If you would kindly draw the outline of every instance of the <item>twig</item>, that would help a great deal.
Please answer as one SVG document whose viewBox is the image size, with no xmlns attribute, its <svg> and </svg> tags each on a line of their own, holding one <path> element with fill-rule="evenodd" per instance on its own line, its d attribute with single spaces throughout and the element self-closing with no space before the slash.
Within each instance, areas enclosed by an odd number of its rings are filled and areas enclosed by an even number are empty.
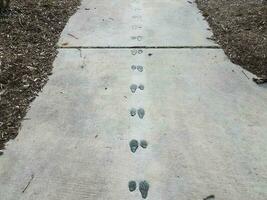
<svg viewBox="0 0 267 200">
<path fill-rule="evenodd" d="M 22 193 L 24 193 L 27 189 L 32 181 L 34 177 L 34 173 L 33 175 L 32 173 L 31 178 L 28 182 L 26 186 L 23 190 Z"/>
<path fill-rule="evenodd" d="M 248 78 L 246 79 L 250 79 L 244 71 L 242 69 L 242 73 Z"/>
<path fill-rule="evenodd" d="M 207 197 L 202 200 L 205 200 L 215 199 L 215 196 L 213 195 L 211 195 Z"/>
<path fill-rule="evenodd" d="M 68 33 L 68 35 L 78 40 L 80 38 L 78 38 L 72 34 Z"/>
</svg>

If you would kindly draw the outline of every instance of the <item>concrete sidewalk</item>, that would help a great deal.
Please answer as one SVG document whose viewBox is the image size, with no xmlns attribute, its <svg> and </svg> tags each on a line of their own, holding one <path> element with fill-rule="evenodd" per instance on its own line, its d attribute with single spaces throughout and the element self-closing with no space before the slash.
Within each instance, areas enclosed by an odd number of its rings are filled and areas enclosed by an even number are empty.
<svg viewBox="0 0 267 200">
<path fill-rule="evenodd" d="M 199 11 L 195 5 L 190 4 L 185 0 L 148 0 L 144 1 L 140 0 L 131 0 L 127 1 L 117 0 L 88 0 L 83 2 L 81 7 L 77 13 L 70 19 L 69 23 L 66 27 L 59 42 L 59 46 L 64 47 L 106 47 L 110 46 L 117 47 L 142 46 L 149 47 L 172 47 L 195 46 L 218 46 L 205 38 L 212 36 L 211 33 L 207 30 L 208 26 L 199 13 Z"/>
<path fill-rule="evenodd" d="M 70 20 L 59 42 L 60 47 L 58 56 L 54 63 L 54 72 L 44 90 L 35 101 L 27 115 L 30 120 L 25 121 L 18 137 L 13 141 L 9 142 L 4 155 L 0 157 L 0 200 L 79 200 L 83 199 L 96 200 L 131 200 L 142 199 L 138 186 L 140 181 L 147 181 L 149 185 L 147 200 L 201 200 L 205 198 L 223 200 L 266 200 L 267 194 L 267 96 L 266 87 L 259 87 L 252 82 L 250 73 L 231 63 L 218 46 L 206 38 L 212 36 L 194 4 L 176 0 L 134 0 L 130 1 L 84 0 L 79 10 Z M 147 148 L 139 147 L 135 153 L 130 152 L 129 142 L 134 139 L 138 141 L 145 140 L 149 143 Z M 133 193 L 128 190 L 128 182 L 132 180 L 137 182 L 137 188 Z M 141 107 L 145 112 L 142 119 L 137 112 Z M 137 109 L 133 117 L 132 110 Z"/>
</svg>

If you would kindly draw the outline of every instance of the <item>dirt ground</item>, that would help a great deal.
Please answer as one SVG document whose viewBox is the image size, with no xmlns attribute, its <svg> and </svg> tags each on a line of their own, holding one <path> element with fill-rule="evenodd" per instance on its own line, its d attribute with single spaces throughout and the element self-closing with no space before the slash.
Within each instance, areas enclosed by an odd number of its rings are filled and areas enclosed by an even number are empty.
<svg viewBox="0 0 267 200">
<path fill-rule="evenodd" d="M 261 0 L 195 0 L 199 8 L 203 13 L 203 15 L 209 23 L 214 33 L 214 39 L 220 44 L 231 61 L 242 66 L 246 69 L 260 77 L 267 78 L 267 4 L 263 4 Z"/>
<path fill-rule="evenodd" d="M 15 138 L 20 127 L 21 122 L 25 115 L 31 101 L 33 101 L 47 81 L 52 69 L 52 63 L 57 53 L 55 45 L 68 19 L 74 12 L 81 0 L 11 0 L 11 5 L 10 10 L 0 14 L 0 104 L 0 149 L 4 149 L 4 143 L 11 139 Z M 0 150 L 0 155 L 3 153 Z"/>
</svg>

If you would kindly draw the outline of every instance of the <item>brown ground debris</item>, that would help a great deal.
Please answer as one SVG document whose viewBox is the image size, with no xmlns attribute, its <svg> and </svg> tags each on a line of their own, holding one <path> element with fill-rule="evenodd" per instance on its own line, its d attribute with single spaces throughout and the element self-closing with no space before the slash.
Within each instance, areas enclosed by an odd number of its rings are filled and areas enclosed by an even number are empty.
<svg viewBox="0 0 267 200">
<path fill-rule="evenodd" d="M 233 63 L 238 64 L 258 76 L 267 78 L 267 4 L 262 3 L 262 0 L 195 0 L 199 8 L 203 13 L 203 15 L 209 23 L 214 33 L 214 38 L 222 47 L 227 55 Z"/>
<path fill-rule="evenodd" d="M 4 143 L 11 139 L 13 139 L 17 136 L 21 122 L 25 115 L 30 103 L 36 97 L 48 80 L 48 76 L 52 73 L 52 63 L 57 53 L 56 46 L 59 36 L 65 25 L 70 15 L 72 15 L 79 4 L 80 0 L 12 0 L 11 9 L 0 14 L 0 20 L 0 107 L 0 149 L 4 149 Z"/>
</svg>

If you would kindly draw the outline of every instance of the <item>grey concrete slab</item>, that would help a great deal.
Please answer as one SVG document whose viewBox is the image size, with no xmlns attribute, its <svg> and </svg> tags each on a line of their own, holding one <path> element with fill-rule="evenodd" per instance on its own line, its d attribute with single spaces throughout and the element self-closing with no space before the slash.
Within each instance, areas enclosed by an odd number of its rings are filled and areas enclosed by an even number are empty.
<svg viewBox="0 0 267 200">
<path fill-rule="evenodd" d="M 220 49 L 188 49 L 156 50 L 146 49 L 132 50 L 128 49 L 98 50 L 61 50 L 54 64 L 55 68 L 50 80 L 44 90 L 32 105 L 18 137 L 9 143 L 4 155 L 0 159 L 0 200 L 57 200 L 90 199 L 95 200 L 142 199 L 138 191 L 132 193 L 128 192 L 128 180 L 146 180 L 151 184 L 147 199 L 168 200 L 202 199 L 213 194 L 218 199 L 265 200 L 267 195 L 267 134 L 267 97 L 266 88 L 257 87 L 244 75 L 239 67 L 230 63 Z M 147 139 L 148 149 L 139 148 L 135 154 L 131 153 L 128 144 L 131 139 Z M 130 116 L 130 108 L 141 108 L 146 111 L 143 119 Z M 130 84 L 143 84 L 145 89 L 131 93 Z M 145 68 L 142 72 L 130 69 L 132 65 L 141 65 Z M 250 79 L 251 74 L 245 71 Z"/>
<path fill-rule="evenodd" d="M 208 39 L 212 35 L 208 28 L 207 22 L 204 21 L 195 4 L 191 4 L 186 0 L 148 0 L 144 1 L 140 0 L 131 0 L 127 1 L 121 0 L 83 0 L 81 7 L 75 15 L 70 20 L 63 32 L 58 45 L 64 47 L 78 46 L 85 47 L 97 47 L 116 46 L 120 47 L 131 46 L 218 46 Z"/>
</svg>

